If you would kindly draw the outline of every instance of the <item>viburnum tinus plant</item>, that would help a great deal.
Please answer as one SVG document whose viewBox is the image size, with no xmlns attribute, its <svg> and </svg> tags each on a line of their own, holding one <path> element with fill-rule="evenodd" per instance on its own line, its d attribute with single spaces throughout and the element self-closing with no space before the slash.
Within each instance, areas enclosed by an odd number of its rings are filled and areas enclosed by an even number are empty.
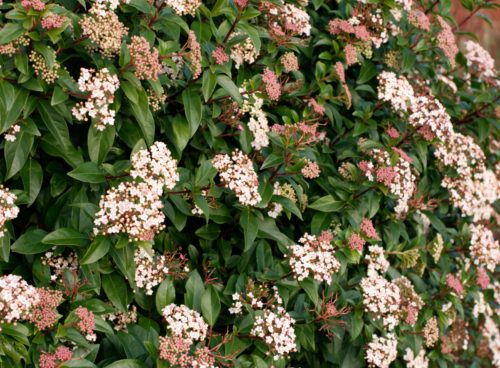
<svg viewBox="0 0 500 368">
<path fill-rule="evenodd" d="M 500 304 L 498 220 L 500 138 L 498 112 L 500 80 L 492 58 L 469 34 L 457 42 L 461 27 L 482 9 L 498 7 L 493 0 L 461 0 L 469 15 L 463 20 L 450 17 L 450 1 L 207 0 L 0 0 L 0 346 L 1 367 L 106 367 L 113 368 L 176 367 L 500 367 Z"/>
</svg>

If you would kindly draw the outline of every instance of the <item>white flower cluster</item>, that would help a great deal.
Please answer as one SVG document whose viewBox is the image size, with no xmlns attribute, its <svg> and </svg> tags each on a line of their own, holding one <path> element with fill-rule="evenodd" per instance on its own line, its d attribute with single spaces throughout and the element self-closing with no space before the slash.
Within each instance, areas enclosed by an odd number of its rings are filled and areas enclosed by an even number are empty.
<svg viewBox="0 0 500 368">
<path fill-rule="evenodd" d="M 258 55 L 257 51 L 250 37 L 247 37 L 245 40 L 232 46 L 230 56 L 235 63 L 236 70 L 244 63 L 252 64 L 256 59 Z M 241 35 L 242 34 L 236 31 L 231 38 Z"/>
<path fill-rule="evenodd" d="M 255 206 L 261 201 L 261 197 L 258 191 L 259 183 L 257 175 L 253 167 L 253 164 L 250 158 L 238 149 L 231 152 L 231 156 L 226 154 L 217 154 L 212 160 L 212 164 L 218 171 L 224 185 L 228 188 L 234 191 L 240 203 L 247 206 Z"/>
<path fill-rule="evenodd" d="M 409 118 L 409 123 L 417 129 L 423 129 L 423 137 L 430 141 L 433 135 L 442 141 L 444 141 L 453 134 L 453 126 L 449 115 L 442 104 L 436 99 L 429 96 L 418 96 L 413 102 L 410 108 L 411 112 Z M 429 128 L 432 133 L 430 135 Z"/>
<path fill-rule="evenodd" d="M 19 212 L 19 208 L 15 204 L 17 196 L 10 192 L 9 189 L 3 187 L 3 185 L 0 185 L 0 239 L 5 235 L 5 227 L 6 221 L 12 220 L 16 218 Z"/>
<path fill-rule="evenodd" d="M 376 272 L 372 272 L 367 274 L 369 275 L 363 278 L 360 284 L 363 295 L 363 303 L 365 311 L 369 313 L 376 319 L 382 319 L 384 325 L 388 330 L 392 330 L 399 324 L 399 312 L 401 299 L 400 295 L 400 291 L 397 285 L 387 280 Z"/>
<path fill-rule="evenodd" d="M 383 71 L 378 77 L 379 83 L 377 90 L 378 92 L 378 99 L 390 103 L 395 112 L 406 112 L 415 98 L 413 88 L 404 76 L 398 76 L 392 72 Z"/>
<path fill-rule="evenodd" d="M 275 218 L 277 218 L 282 211 L 283 211 L 283 207 L 280 203 L 276 202 L 273 202 L 269 204 L 269 209 L 267 213 L 270 217 Z M 281 185 L 277 182 L 275 182 L 273 189 L 273 195 L 275 195 L 279 196 L 283 195 Z"/>
<path fill-rule="evenodd" d="M 173 337 L 178 337 L 190 342 L 197 341 L 201 341 L 205 339 L 207 334 L 208 326 L 199 313 L 183 305 L 170 304 L 162 309 L 162 314 L 167 323 L 167 329 L 171 331 Z"/>
<path fill-rule="evenodd" d="M 497 72 L 495 68 L 495 61 L 488 52 L 477 43 L 473 41 L 469 40 L 464 43 L 466 51 L 464 55 L 467 60 L 467 64 L 471 70 L 477 72 L 480 79 L 491 80 L 497 78 Z M 495 80 L 494 84 L 498 86 L 500 85 L 500 81 Z"/>
<path fill-rule="evenodd" d="M 131 324 L 135 324 L 137 321 L 137 309 L 135 305 L 132 305 L 131 309 L 125 312 L 118 311 L 114 313 L 108 313 L 102 316 L 105 320 L 109 320 L 113 325 L 113 327 L 116 331 L 120 331 L 127 332 L 127 325 Z"/>
<path fill-rule="evenodd" d="M 493 314 L 493 310 L 489 304 L 485 299 L 483 293 L 479 293 L 479 297 L 475 300 L 474 305 L 472 312 L 472 314 L 476 319 L 480 317 L 478 316 L 481 314 L 485 316 L 492 316 Z"/>
<path fill-rule="evenodd" d="M 13 124 L 4 134 L 4 139 L 7 141 L 14 142 L 16 139 L 18 133 L 20 132 L 21 128 L 19 124 Z"/>
<path fill-rule="evenodd" d="M 269 128 L 268 120 L 265 113 L 262 108 L 263 106 L 264 100 L 255 94 L 247 95 L 240 110 L 243 113 L 248 113 L 250 117 L 248 124 L 248 129 L 252 132 L 254 139 L 251 144 L 257 151 L 269 145 L 269 139 L 267 135 L 270 129 Z M 244 88 L 240 88 L 240 92 L 246 91 Z"/>
<path fill-rule="evenodd" d="M 134 154 L 131 160 L 132 168 L 130 175 L 135 179 L 140 178 L 152 188 L 157 191 L 158 195 L 162 195 L 164 188 L 173 189 L 179 179 L 179 175 L 177 171 L 177 160 L 173 159 L 170 152 L 165 143 L 158 141 L 151 146 L 149 150 L 141 150 Z"/>
<path fill-rule="evenodd" d="M 39 297 L 36 288 L 30 285 L 23 279 L 19 276 L 10 274 L 0 277 L 0 323 L 11 323 L 16 324 L 16 322 L 27 318 L 30 312 L 31 308 L 39 302 Z"/>
<path fill-rule="evenodd" d="M 415 356 L 414 352 L 409 348 L 406 348 L 404 357 L 403 358 L 406 362 L 406 367 L 409 368 L 427 368 L 429 365 L 429 361 L 425 354 L 426 353 L 424 349 L 421 349 L 417 355 Z"/>
<path fill-rule="evenodd" d="M 498 325 L 492 317 L 486 315 L 484 325 L 482 329 L 482 333 L 486 338 L 488 342 L 488 347 L 492 354 L 491 362 L 494 367 L 500 367 L 500 331 Z"/>
<path fill-rule="evenodd" d="M 120 3 L 124 3 L 128 4 L 130 0 L 96 0 L 95 3 L 98 6 L 105 7 L 111 10 L 115 10 L 120 4 Z"/>
<path fill-rule="evenodd" d="M 377 245 L 370 245 L 368 248 L 369 253 L 364 257 L 368 262 L 368 274 L 376 272 L 385 273 L 389 268 L 390 264 L 387 260 L 384 255 L 384 249 Z"/>
<path fill-rule="evenodd" d="M 283 7 L 279 8 L 280 12 L 280 16 L 285 24 L 285 28 L 289 29 L 293 29 L 296 34 L 300 35 L 309 36 L 311 31 L 310 18 L 307 12 L 299 8 L 292 4 L 285 4 Z"/>
<path fill-rule="evenodd" d="M 496 266 L 500 264 L 500 246 L 499 242 L 495 240 L 492 231 L 480 224 L 474 224 L 470 226 L 471 238 L 471 243 L 470 250 L 472 258 L 475 264 L 494 272 Z"/>
<path fill-rule="evenodd" d="M 243 305 L 241 295 L 238 293 L 234 293 L 232 296 L 233 302 L 232 306 L 227 310 L 230 312 L 228 313 L 238 315 L 236 314 L 241 314 L 243 310 Z"/>
<path fill-rule="evenodd" d="M 365 358 L 370 368 L 389 368 L 390 364 L 397 358 L 397 340 L 394 334 L 388 334 L 387 337 L 380 337 L 375 334 L 372 340 L 368 345 L 368 348 L 366 349 Z"/>
<path fill-rule="evenodd" d="M 92 118 L 96 119 L 95 126 L 97 130 L 102 131 L 106 128 L 106 125 L 114 125 L 115 117 L 115 111 L 110 109 L 109 106 L 114 100 L 114 93 L 119 89 L 119 78 L 115 75 L 111 75 L 107 68 L 103 68 L 94 75 L 94 69 L 81 68 L 81 74 L 78 82 L 80 91 L 88 92 L 87 101 L 78 103 L 72 110 L 73 115 L 79 120 L 88 121 L 87 115 Z"/>
<path fill-rule="evenodd" d="M 167 262 L 164 255 L 149 254 L 146 250 L 141 247 L 136 249 L 134 256 L 135 270 L 135 280 L 137 287 L 145 289 L 145 295 L 153 295 L 153 288 L 162 282 L 168 274 Z"/>
<path fill-rule="evenodd" d="M 299 239 L 299 244 L 292 245 L 290 248 L 289 262 L 293 273 L 297 280 L 301 281 L 310 276 L 321 282 L 325 282 L 330 286 L 333 274 L 339 271 L 340 267 L 340 263 L 335 257 L 335 251 L 330 243 L 332 239 L 331 233 L 325 232 L 318 237 L 305 233 L 303 237 Z"/>
<path fill-rule="evenodd" d="M 54 254 L 55 247 L 50 251 L 46 252 L 41 258 L 42 264 L 48 265 L 51 269 L 51 282 L 63 282 L 64 278 L 64 272 L 67 270 L 71 272 L 78 272 L 79 266 L 78 257 L 76 253 L 72 252 L 66 256 Z"/>
<path fill-rule="evenodd" d="M 252 330 L 250 331 L 250 335 L 258 337 L 264 340 L 270 347 L 275 354 L 273 359 L 278 360 L 283 356 L 295 351 L 296 351 L 296 345 L 295 341 L 296 337 L 294 327 L 295 321 L 282 306 L 278 306 L 275 311 L 268 309 L 264 309 L 261 315 L 258 315 L 255 320 Z"/>
<path fill-rule="evenodd" d="M 157 233 L 164 229 L 164 225 L 165 217 L 162 211 L 163 205 L 156 191 L 146 183 L 122 182 L 119 186 L 108 190 L 106 194 L 102 196 L 99 205 L 100 209 L 96 214 L 94 232 L 108 235 L 122 233 L 127 234 L 132 240 L 152 240 Z"/>
<path fill-rule="evenodd" d="M 200 6 L 203 2 L 200 0 L 166 0 L 166 4 L 173 9 L 176 14 L 180 16 L 186 15 L 190 14 L 188 15 L 194 16 L 196 12 L 196 11 Z"/>
</svg>

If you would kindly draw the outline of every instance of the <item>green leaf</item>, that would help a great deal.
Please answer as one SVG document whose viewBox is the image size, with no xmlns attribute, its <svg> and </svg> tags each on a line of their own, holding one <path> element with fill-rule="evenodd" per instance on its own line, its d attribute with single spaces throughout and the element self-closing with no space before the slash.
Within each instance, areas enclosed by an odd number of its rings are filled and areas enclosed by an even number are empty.
<svg viewBox="0 0 500 368">
<path fill-rule="evenodd" d="M 308 208 L 323 212 L 336 212 L 340 211 L 343 207 L 343 205 L 342 201 L 335 200 L 332 195 L 328 195 L 323 197 L 322 197 L 317 200 L 308 206 Z"/>
<path fill-rule="evenodd" d="M 139 90 L 137 90 L 138 94 L 138 102 L 136 103 L 130 100 L 130 105 L 133 111 L 133 115 L 136 119 L 141 129 L 142 133 L 144 139 L 148 145 L 152 145 L 154 141 L 155 133 L 155 124 L 153 116 L 149 108 L 149 104 L 148 102 L 147 95 L 142 88 Z"/>
<path fill-rule="evenodd" d="M 115 362 L 109 365 L 105 366 L 107 368 L 145 368 L 149 367 L 146 364 L 139 360 L 135 359 L 123 359 L 121 360 L 115 361 Z"/>
<path fill-rule="evenodd" d="M 299 281 L 299 282 L 300 287 L 304 290 L 316 307 L 317 303 L 318 305 L 319 297 L 319 282 L 315 280 L 309 278 L 303 279 L 305 280 Z"/>
<path fill-rule="evenodd" d="M 203 294 L 201 302 L 201 308 L 203 316 L 210 326 L 214 326 L 215 323 L 219 315 L 221 309 L 221 305 L 219 296 L 214 286 L 209 284 Z"/>
<path fill-rule="evenodd" d="M 113 304 L 116 308 L 125 313 L 128 309 L 128 306 L 130 302 L 129 297 L 129 292 L 126 284 L 123 278 L 116 273 L 110 273 L 112 274 L 102 275 L 102 286 L 108 298 Z"/>
<path fill-rule="evenodd" d="M 93 125 L 88 129 L 87 143 L 89 154 L 90 160 L 96 164 L 101 164 L 105 159 L 113 144 L 115 138 L 116 130 L 114 126 L 109 126 L 103 131 L 97 130 Z"/>
<path fill-rule="evenodd" d="M 209 70 L 205 70 L 203 74 L 202 81 L 202 91 L 205 103 L 206 101 L 207 103 L 213 93 L 217 83 L 216 75 Z"/>
<path fill-rule="evenodd" d="M 107 254 L 111 246 L 111 241 L 108 237 L 99 235 L 92 242 L 79 263 L 84 264 L 91 264 L 96 262 Z"/>
<path fill-rule="evenodd" d="M 172 129 L 172 136 L 174 144 L 179 154 L 180 155 L 186 146 L 189 141 L 191 137 L 191 133 L 189 124 L 185 118 L 179 115 L 176 115 L 170 124 L 168 128 Z"/>
<path fill-rule="evenodd" d="M 243 102 L 242 97 L 237 86 L 236 85 L 230 78 L 225 75 L 218 75 L 217 78 L 217 84 L 223 88 L 234 100 L 240 104 Z"/>
<path fill-rule="evenodd" d="M 251 211 L 248 208 L 241 213 L 240 220 L 240 226 L 242 227 L 244 235 L 244 251 L 247 251 L 252 245 L 257 236 L 258 230 L 258 224 L 257 219 Z"/>
<path fill-rule="evenodd" d="M 42 244 L 61 245 L 71 245 L 80 246 L 86 244 L 88 241 L 87 237 L 79 232 L 71 228 L 60 228 L 46 235 L 42 240 Z"/>
<path fill-rule="evenodd" d="M 30 159 L 23 167 L 21 171 L 21 176 L 25 192 L 27 193 L 28 197 L 28 206 L 30 206 L 36 199 L 40 191 L 42 185 L 43 179 L 43 171 L 40 164 L 36 160 Z"/>
<path fill-rule="evenodd" d="M 164 307 L 174 302 L 175 300 L 175 288 L 173 282 L 170 278 L 166 278 L 159 286 L 156 292 L 155 299 L 155 303 L 157 311 L 161 315 Z"/>
<path fill-rule="evenodd" d="M 378 71 L 376 67 L 373 63 L 369 61 L 365 61 L 362 65 L 357 81 L 357 84 L 363 84 L 369 81 L 378 74 Z"/>
<path fill-rule="evenodd" d="M 182 100 L 184 107 L 185 115 L 190 127 L 190 133 L 192 137 L 195 134 L 201 122 L 202 116 L 202 106 L 203 108 L 199 92 L 193 87 L 184 90 L 182 94 Z"/>
<path fill-rule="evenodd" d="M 51 248 L 52 248 L 52 244 L 43 244 L 42 240 L 45 236 L 47 234 L 46 231 L 39 229 L 33 229 L 27 231 L 17 239 L 11 247 L 11 250 L 16 253 L 25 254 L 35 254 L 42 253 Z"/>
<path fill-rule="evenodd" d="M 4 237 L 0 237 L 0 259 L 4 262 L 9 262 L 11 244 L 9 232 L 5 232 L 3 236 Z"/>
<path fill-rule="evenodd" d="M 10 22 L 6 24 L 5 25 L 5 26 L 0 29 L 0 44 L 5 44 L 16 39 L 26 32 L 21 23 L 18 23 Z"/>
<path fill-rule="evenodd" d="M 59 104 L 65 101 L 69 98 L 69 94 L 68 93 L 64 91 L 58 86 L 57 85 L 54 89 L 51 100 L 51 105 L 54 106 Z"/>
<path fill-rule="evenodd" d="M 105 182 L 106 180 L 103 170 L 98 167 L 96 163 L 92 162 L 86 162 L 81 164 L 76 168 L 68 173 L 68 177 L 69 176 L 79 181 L 88 183 L 97 184 Z"/>
<path fill-rule="evenodd" d="M 198 272 L 199 271 L 194 270 L 191 274 L 186 283 L 186 292 L 184 296 L 185 298 L 185 304 L 192 309 L 199 311 L 201 310 L 201 298 L 205 291 L 205 287 L 202 279 Z"/>
<path fill-rule="evenodd" d="M 64 362 L 58 367 L 63 368 L 97 368 L 97 366 L 93 363 L 88 360 L 84 359 L 72 359 L 72 360 Z"/>
<path fill-rule="evenodd" d="M 7 169 L 6 180 L 12 177 L 16 174 L 22 169 L 26 162 L 33 145 L 34 141 L 34 135 L 24 132 L 21 127 L 21 131 L 17 135 L 15 142 L 6 141 L 4 149 L 5 158 Z"/>
</svg>

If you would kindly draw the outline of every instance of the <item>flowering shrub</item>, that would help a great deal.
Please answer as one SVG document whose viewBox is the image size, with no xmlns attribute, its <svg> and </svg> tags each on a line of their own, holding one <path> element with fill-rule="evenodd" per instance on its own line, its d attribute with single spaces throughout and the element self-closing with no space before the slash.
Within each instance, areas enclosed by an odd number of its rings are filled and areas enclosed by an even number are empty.
<svg viewBox="0 0 500 368">
<path fill-rule="evenodd" d="M 500 367 L 500 269 L 499 220 L 500 138 L 498 108 L 500 81 L 492 56 L 470 37 L 459 43 L 457 36 L 462 26 L 482 9 L 497 7 L 494 1 L 461 0 L 469 14 L 464 20 L 451 18 L 449 1 L 413 0 L 374 1 L 276 0 L 0 0 L 0 365 L 7 367 L 107 367 L 114 368 L 215 367 Z"/>
</svg>

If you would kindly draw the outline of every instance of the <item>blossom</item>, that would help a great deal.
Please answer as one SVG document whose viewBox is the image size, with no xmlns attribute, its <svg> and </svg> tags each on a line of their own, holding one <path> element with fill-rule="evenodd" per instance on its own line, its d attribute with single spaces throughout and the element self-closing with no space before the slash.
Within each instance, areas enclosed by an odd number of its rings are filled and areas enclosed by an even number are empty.
<svg viewBox="0 0 500 368">
<path fill-rule="evenodd" d="M 235 64 L 236 70 L 244 63 L 252 64 L 256 59 L 258 55 L 257 51 L 250 38 L 251 37 L 246 37 L 242 42 L 235 44 L 231 47 L 231 51 L 230 55 Z M 230 39 L 231 39 L 242 34 L 236 31 Z"/>
<path fill-rule="evenodd" d="M 450 117 L 441 103 L 435 98 L 425 96 L 421 96 L 416 98 L 412 101 L 410 109 L 409 122 L 412 125 L 417 129 L 428 128 L 432 133 L 429 137 L 425 137 L 428 141 L 430 137 L 437 136 L 442 141 L 446 141 L 453 133 L 453 128 Z"/>
<path fill-rule="evenodd" d="M 319 103 L 313 98 L 311 98 L 308 100 L 308 104 L 317 115 L 323 116 L 325 113 L 325 107 Z"/>
<path fill-rule="evenodd" d="M 41 257 L 41 261 L 43 265 L 48 265 L 53 273 L 50 278 L 53 282 L 57 281 L 59 282 L 63 282 L 64 274 L 66 270 L 67 270 L 76 274 L 79 269 L 78 256 L 73 252 L 69 253 L 67 256 L 57 255 L 52 251 L 48 251 Z"/>
<path fill-rule="evenodd" d="M 137 240 L 152 240 L 157 233 L 164 229 L 165 216 L 161 210 L 163 206 L 156 190 L 152 188 L 146 183 L 137 183 L 126 182 L 118 184 L 120 185 L 109 190 L 102 196 L 99 204 L 100 210 L 96 213 L 94 223 L 95 227 L 94 232 L 107 235 L 114 234 L 123 233 L 128 235 L 130 239 Z"/>
<path fill-rule="evenodd" d="M 73 115 L 78 119 L 86 121 L 89 117 L 95 119 L 95 126 L 97 130 L 102 131 L 106 128 L 106 125 L 114 125 L 115 119 L 115 111 L 108 107 L 114 100 L 114 93 L 119 89 L 119 81 L 117 75 L 111 75 L 108 69 L 104 68 L 96 72 L 92 69 L 81 68 L 80 75 L 78 82 L 80 91 L 88 92 L 87 101 L 78 103 L 72 110 Z"/>
<path fill-rule="evenodd" d="M 452 274 L 448 274 L 446 280 L 448 287 L 450 287 L 458 296 L 462 296 L 464 291 L 463 286 L 459 278 L 458 278 Z"/>
<path fill-rule="evenodd" d="M 131 324 L 135 324 L 137 321 L 137 310 L 136 306 L 132 305 L 131 309 L 124 312 L 120 311 L 105 314 L 103 317 L 105 320 L 109 320 L 113 325 L 113 327 L 116 331 L 120 331 L 127 332 L 127 325 Z"/>
<path fill-rule="evenodd" d="M 18 132 L 19 133 L 21 129 L 21 128 L 19 124 L 13 124 L 4 134 L 4 138 L 6 141 L 13 142 L 16 140 Z"/>
<path fill-rule="evenodd" d="M 5 235 L 5 226 L 7 221 L 15 219 L 19 213 L 19 208 L 15 204 L 17 197 L 15 194 L 11 193 L 9 189 L 4 187 L 3 185 L 0 185 L 0 239 Z"/>
<path fill-rule="evenodd" d="M 134 256 L 135 270 L 135 281 L 138 288 L 145 288 L 145 295 L 153 295 L 153 288 L 161 283 L 167 276 L 169 271 L 166 259 L 164 255 L 150 254 L 140 246 L 135 252 Z"/>
<path fill-rule="evenodd" d="M 300 35 L 309 36 L 311 31 L 310 18 L 307 12 L 290 3 L 286 3 L 284 6 L 279 8 L 280 17 L 284 26 L 287 31 L 291 31 L 293 35 Z"/>
<path fill-rule="evenodd" d="M 448 59 L 450 63 L 452 68 L 455 68 L 456 63 L 455 58 L 458 53 L 458 49 L 453 31 L 451 27 L 441 16 L 437 16 L 438 21 L 441 27 L 441 31 L 439 33 L 437 37 L 438 46 L 443 52 Z"/>
<path fill-rule="evenodd" d="M 301 172 L 304 177 L 308 179 L 314 179 L 318 177 L 319 177 L 321 171 L 318 164 L 317 163 L 307 159 L 305 161 L 305 165 L 301 170 Z"/>
<path fill-rule="evenodd" d="M 222 46 L 217 46 L 211 55 L 213 59 L 214 59 L 216 64 L 221 65 L 227 63 L 229 60 L 229 55 L 227 54 Z"/>
<path fill-rule="evenodd" d="M 500 264 L 500 243 L 494 239 L 492 231 L 488 229 L 483 225 L 479 224 L 474 224 L 470 226 L 471 238 L 471 242 L 470 251 L 474 264 L 484 267 L 492 272 L 495 270 L 496 266 Z"/>
<path fill-rule="evenodd" d="M 379 100 L 390 103 L 393 110 L 397 112 L 406 112 L 415 99 L 414 90 L 406 78 L 402 76 L 396 76 L 396 74 L 392 72 L 383 71 L 378 77 L 379 84 L 377 90 Z"/>
<path fill-rule="evenodd" d="M 383 248 L 377 245 L 372 245 L 368 247 L 369 254 L 365 258 L 368 262 L 368 274 L 375 272 L 379 271 L 379 272 L 383 273 L 387 271 L 390 265 L 384 256 L 384 252 Z"/>
<path fill-rule="evenodd" d="M 259 97 L 254 93 L 247 94 L 240 109 L 240 113 L 248 113 L 250 117 L 248 124 L 248 129 L 252 132 L 254 139 L 251 144 L 255 149 L 259 150 L 269 145 L 269 139 L 267 134 L 269 131 L 268 120 L 266 114 L 263 110 L 264 99 Z"/>
<path fill-rule="evenodd" d="M 62 27 L 62 25 L 66 22 L 68 18 L 65 16 L 60 15 L 52 13 L 50 13 L 50 14 L 43 18 L 41 22 L 42 27 L 46 30 L 56 29 Z"/>
<path fill-rule="evenodd" d="M 16 275 L 9 274 L 0 277 L 0 323 L 9 323 L 16 324 L 17 321 L 27 319 L 32 308 L 35 305 L 39 302 L 39 296 L 35 288 L 27 283 L 24 279 Z"/>
<path fill-rule="evenodd" d="M 253 168 L 253 164 L 249 157 L 240 151 L 236 149 L 230 155 L 224 154 L 217 154 L 212 160 L 213 166 L 219 171 L 219 175 L 224 185 L 228 188 L 234 191 L 240 203 L 249 206 L 255 206 L 262 200 L 258 190 L 259 183 L 258 178 Z"/>
<path fill-rule="evenodd" d="M 129 174 L 135 179 L 139 178 L 146 183 L 153 189 L 156 190 L 158 195 L 162 194 L 164 188 L 173 189 L 179 179 L 179 176 L 177 168 L 177 160 L 173 159 L 170 151 L 167 147 L 165 143 L 158 141 L 153 143 L 149 150 L 144 149 L 136 152 L 131 158 L 132 168 Z"/>
<path fill-rule="evenodd" d="M 478 75 L 479 79 L 484 80 L 493 85 L 499 86 L 500 82 L 496 81 L 495 79 L 497 76 L 497 72 L 495 68 L 495 61 L 488 52 L 477 43 L 473 41 L 469 40 L 464 43 L 464 46 L 466 51 L 464 55 L 467 60 L 467 64 L 470 70 Z"/>
<path fill-rule="evenodd" d="M 201 75 L 202 69 L 201 61 L 202 61 L 201 47 L 196 37 L 195 31 L 190 30 L 188 33 L 188 38 L 186 46 L 189 51 L 187 54 L 187 58 L 189 62 L 191 67 L 191 71 L 193 75 L 193 79 L 197 79 Z"/>
<path fill-rule="evenodd" d="M 38 330 L 43 330 L 54 325 L 58 318 L 56 309 L 61 302 L 63 301 L 61 292 L 57 290 L 52 290 L 44 288 L 37 289 L 38 301 L 33 306 L 27 319 L 34 324 Z"/>
<path fill-rule="evenodd" d="M 351 44 L 347 44 L 344 49 L 344 53 L 346 61 L 346 62 L 348 66 L 356 64 L 358 61 L 357 53 L 357 49 Z"/>
<path fill-rule="evenodd" d="M 300 70 L 299 69 L 299 64 L 297 56 L 294 53 L 290 52 L 286 52 L 280 59 L 281 64 L 284 68 L 286 72 L 291 72 Z"/>
<path fill-rule="evenodd" d="M 43 11 L 45 8 L 45 4 L 40 0 L 22 0 L 21 3 L 22 7 L 26 9 L 26 10 L 33 9 L 36 11 Z"/>
<path fill-rule="evenodd" d="M 362 252 L 363 248 L 364 244 L 365 246 L 366 241 L 359 236 L 360 235 L 356 233 L 352 233 L 350 237 L 348 243 L 349 247 L 354 250 L 358 250 L 358 251 Z"/>
<path fill-rule="evenodd" d="M 197 341 L 201 341 L 205 339 L 207 334 L 208 326 L 201 316 L 198 312 L 190 309 L 187 306 L 183 305 L 178 306 L 174 304 L 169 304 L 162 309 L 162 314 L 167 324 L 167 328 L 171 333 L 173 337 L 181 338 L 190 342 Z"/>
<path fill-rule="evenodd" d="M 78 320 L 75 326 L 84 334 L 86 339 L 90 341 L 96 341 L 96 334 L 94 333 L 95 327 L 95 318 L 93 312 L 84 307 L 80 306 L 75 310 L 75 315 L 77 316 Z"/>
<path fill-rule="evenodd" d="M 263 313 L 256 316 L 250 335 L 261 338 L 270 347 L 274 354 L 274 359 L 276 360 L 292 352 L 296 351 L 296 345 L 295 341 L 296 337 L 294 327 L 295 321 L 288 313 L 285 309 L 280 306 L 275 310 L 266 309 L 261 312 Z"/>
<path fill-rule="evenodd" d="M 395 280 L 394 284 L 398 286 L 400 293 L 401 300 L 400 303 L 400 309 L 401 317 L 407 324 L 411 325 L 415 325 L 417 320 L 419 311 L 421 310 L 424 305 L 423 301 L 420 296 L 416 293 L 412 284 L 409 279 L 404 276 L 402 276 Z"/>
<path fill-rule="evenodd" d="M 425 350 L 421 348 L 419 352 L 416 356 L 410 348 L 406 348 L 404 357 L 402 358 L 406 361 L 407 367 L 408 368 L 427 368 L 429 365 L 429 361 L 425 354 Z"/>
<path fill-rule="evenodd" d="M 479 268 L 477 269 L 476 280 L 477 284 L 483 289 L 489 288 L 488 287 L 490 283 L 490 279 L 485 269 L 483 268 Z"/>
<path fill-rule="evenodd" d="M 267 67 L 262 75 L 262 80 L 264 83 L 266 91 L 270 99 L 274 101 L 278 101 L 281 94 L 281 86 L 275 73 L 268 68 Z"/>
<path fill-rule="evenodd" d="M 373 226 L 373 224 L 371 220 L 366 218 L 364 218 L 361 223 L 361 230 L 366 236 L 375 240 L 380 240 L 380 238 L 377 232 Z"/>
<path fill-rule="evenodd" d="M 34 70 L 36 75 L 42 78 L 45 82 L 49 84 L 53 84 L 58 78 L 58 72 L 60 68 L 60 64 L 56 61 L 52 64 L 54 65 L 50 66 L 49 65 L 44 57 L 36 51 L 32 50 L 29 56 L 29 60 Z M 55 51 L 52 51 L 53 55 L 55 60 Z"/>
<path fill-rule="evenodd" d="M 427 321 L 422 332 L 423 332 L 424 339 L 426 347 L 433 347 L 435 344 L 439 339 L 439 330 L 438 325 L 437 318 L 434 316 Z"/>
<path fill-rule="evenodd" d="M 408 19 L 411 24 L 416 27 L 424 31 L 429 32 L 430 32 L 431 29 L 430 24 L 431 26 L 430 21 L 426 14 L 422 11 L 417 9 L 412 9 L 408 14 Z"/>
<path fill-rule="evenodd" d="M 368 364 L 368 367 L 389 368 L 390 364 L 396 359 L 397 355 L 397 340 L 395 336 L 391 333 L 385 337 L 381 337 L 374 335 L 366 350 L 365 355 L 365 359 Z"/>
<path fill-rule="evenodd" d="M 127 46 L 131 57 L 131 63 L 135 69 L 134 73 L 138 78 L 142 80 L 144 79 L 157 80 L 158 76 L 161 72 L 161 64 L 159 58 L 159 53 L 157 49 L 150 50 L 149 42 L 143 36 L 133 36 L 131 39 L 131 43 Z"/>
<path fill-rule="evenodd" d="M 122 23 L 121 23 L 116 13 L 107 9 L 107 7 L 101 3 L 97 2 L 89 9 L 88 15 L 84 15 L 82 19 L 79 22 L 82 29 L 82 35 L 88 37 L 92 44 L 90 48 L 91 50 L 100 51 L 104 57 L 110 58 L 118 54 L 120 51 L 122 39 L 128 34 L 128 28 Z"/>
<path fill-rule="evenodd" d="M 166 0 L 166 4 L 173 9 L 176 14 L 180 16 L 186 15 L 190 14 L 188 15 L 194 16 L 196 12 L 197 9 L 201 6 L 202 2 L 201 0 Z"/>
<path fill-rule="evenodd" d="M 180 337 L 160 337 L 159 352 L 160 359 L 164 360 L 174 366 L 178 366 L 182 368 L 188 368 L 192 366 L 192 359 L 189 355 L 190 348 L 192 342 L 188 340 L 184 339 Z"/>
<path fill-rule="evenodd" d="M 40 356 L 39 361 L 40 368 L 56 368 L 60 367 L 63 362 L 71 360 L 73 356 L 73 352 L 67 347 L 63 346 L 58 346 L 54 353 L 42 352 Z"/>
<path fill-rule="evenodd" d="M 318 237 L 305 233 L 303 237 L 299 239 L 299 244 L 292 245 L 290 248 L 289 262 L 293 272 L 297 280 L 301 281 L 310 276 L 319 281 L 324 281 L 328 284 L 331 283 L 333 274 L 339 271 L 341 265 L 335 257 L 335 252 L 331 246 L 332 234 L 325 231 Z"/>
</svg>

